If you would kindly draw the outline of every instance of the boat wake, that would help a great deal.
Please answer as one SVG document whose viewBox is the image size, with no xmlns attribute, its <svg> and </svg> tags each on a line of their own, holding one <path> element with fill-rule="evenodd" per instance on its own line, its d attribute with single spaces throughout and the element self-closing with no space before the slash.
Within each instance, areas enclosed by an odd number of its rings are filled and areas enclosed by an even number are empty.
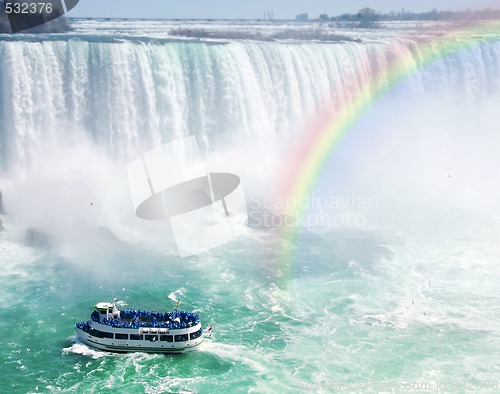
<svg viewBox="0 0 500 394">
<path fill-rule="evenodd" d="M 199 350 L 201 352 L 209 353 L 225 360 L 230 360 L 234 362 L 242 363 L 249 367 L 258 373 L 264 374 L 269 371 L 266 365 L 268 360 L 260 356 L 256 357 L 250 353 L 246 347 L 239 345 L 220 343 L 208 340 L 205 340 Z"/>
<path fill-rule="evenodd" d="M 226 361 L 230 361 L 233 365 L 242 364 L 256 372 L 256 376 L 265 377 L 266 385 L 267 390 L 274 389 L 278 390 L 287 387 L 291 389 L 303 388 L 303 382 L 297 377 L 290 372 L 280 367 L 272 355 L 264 353 L 258 349 L 246 347 L 242 345 L 222 343 L 209 340 L 206 339 L 198 351 L 213 355 Z M 255 383 L 259 386 L 263 381 L 257 378 Z M 287 386 L 283 386 L 283 382 L 288 382 Z"/>
<path fill-rule="evenodd" d="M 82 355 L 96 360 L 105 357 L 111 356 L 115 356 L 116 354 L 101 351 L 93 349 L 82 343 L 78 341 L 77 337 L 72 338 L 74 343 L 69 347 L 63 349 L 62 353 L 65 355 L 72 353 L 73 354 Z"/>
</svg>

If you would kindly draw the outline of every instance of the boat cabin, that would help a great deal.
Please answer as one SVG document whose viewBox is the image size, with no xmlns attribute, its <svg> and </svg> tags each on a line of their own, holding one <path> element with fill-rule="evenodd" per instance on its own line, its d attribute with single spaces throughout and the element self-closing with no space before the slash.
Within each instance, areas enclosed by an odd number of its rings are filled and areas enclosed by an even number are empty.
<svg viewBox="0 0 500 394">
<path fill-rule="evenodd" d="M 120 316 L 120 312 L 116 307 L 115 303 L 101 302 L 97 304 L 96 304 L 94 308 L 99 314 L 99 320 L 101 321 L 105 319 L 116 319 Z"/>
</svg>

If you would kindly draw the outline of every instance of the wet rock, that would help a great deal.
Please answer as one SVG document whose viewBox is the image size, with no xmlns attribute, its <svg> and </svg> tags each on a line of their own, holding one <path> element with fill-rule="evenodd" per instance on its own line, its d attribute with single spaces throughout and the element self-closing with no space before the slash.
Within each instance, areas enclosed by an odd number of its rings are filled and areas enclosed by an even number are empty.
<svg viewBox="0 0 500 394">
<path fill-rule="evenodd" d="M 1 191 L 0 192 L 0 214 L 5 214 L 5 211 L 3 205 L 3 195 Z"/>
<path fill-rule="evenodd" d="M 26 231 L 25 240 L 27 246 L 45 249 L 50 249 L 53 243 L 53 238 L 49 235 L 40 230 L 33 228 L 31 228 Z"/>
</svg>

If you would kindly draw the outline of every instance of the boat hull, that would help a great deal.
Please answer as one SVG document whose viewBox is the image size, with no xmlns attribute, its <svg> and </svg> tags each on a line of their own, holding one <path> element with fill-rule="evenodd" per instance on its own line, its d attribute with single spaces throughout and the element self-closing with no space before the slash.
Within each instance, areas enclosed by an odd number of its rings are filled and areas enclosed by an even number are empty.
<svg viewBox="0 0 500 394">
<path fill-rule="evenodd" d="M 78 337 L 84 344 L 97 349 L 110 352 L 121 353 L 137 352 L 156 353 L 184 353 L 193 351 L 197 349 L 204 339 L 201 333 L 201 324 L 185 329 L 170 330 L 168 335 L 154 334 L 146 334 L 136 329 L 115 328 L 93 322 L 91 332 L 76 328 Z M 128 339 L 122 339 L 125 335 Z M 187 338 L 186 341 L 181 339 Z M 134 340 L 130 339 L 134 336 Z"/>
</svg>

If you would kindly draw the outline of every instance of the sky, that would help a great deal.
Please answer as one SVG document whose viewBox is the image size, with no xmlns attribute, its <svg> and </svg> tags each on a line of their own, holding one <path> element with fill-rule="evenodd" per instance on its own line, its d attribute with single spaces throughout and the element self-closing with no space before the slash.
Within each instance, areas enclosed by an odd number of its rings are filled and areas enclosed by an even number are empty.
<svg viewBox="0 0 500 394">
<path fill-rule="evenodd" d="M 234 0 L 85 0 L 80 0 L 79 4 L 69 14 L 73 17 L 123 18 L 212 19 L 253 19 L 262 18 L 266 10 L 273 10 L 275 19 L 293 19 L 299 13 L 308 12 L 310 18 L 317 18 L 322 12 L 331 16 L 346 13 L 354 13 L 365 7 L 370 7 L 379 12 L 399 11 L 403 9 L 415 12 L 429 11 L 435 8 L 441 10 L 451 10 L 480 9 L 490 7 L 500 9 L 500 0 L 357 0 L 256 0 L 250 1 Z"/>
</svg>

